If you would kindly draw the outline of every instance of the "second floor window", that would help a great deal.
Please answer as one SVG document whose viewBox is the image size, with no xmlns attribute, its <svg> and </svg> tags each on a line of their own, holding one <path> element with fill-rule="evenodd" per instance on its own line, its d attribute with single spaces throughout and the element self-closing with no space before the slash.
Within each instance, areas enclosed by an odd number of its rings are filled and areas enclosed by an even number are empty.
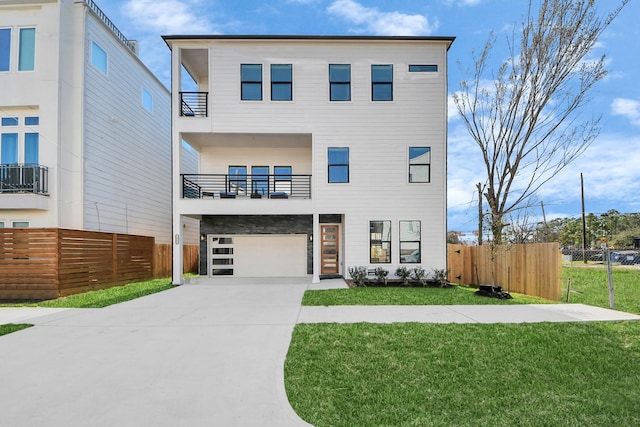
<svg viewBox="0 0 640 427">
<path fill-rule="evenodd" d="M 393 101 L 393 65 L 372 65 L 371 68 L 372 96 L 372 101 Z"/>
<path fill-rule="evenodd" d="M 271 100 L 276 101 L 292 101 L 292 64 L 271 64 Z"/>
<path fill-rule="evenodd" d="M 0 164 L 39 164 L 39 135 L 38 130 L 39 120 L 39 116 L 29 116 L 25 117 L 2 117 L 0 124 Z"/>
<path fill-rule="evenodd" d="M 106 75 L 107 74 L 108 58 L 106 51 L 95 42 L 92 42 L 91 55 L 91 61 L 92 65 L 96 68 L 102 73 Z"/>
<path fill-rule="evenodd" d="M 328 183 L 349 183 L 349 148 L 345 147 L 328 147 Z"/>
<path fill-rule="evenodd" d="M 241 100 L 262 100 L 262 64 L 241 64 Z"/>
<path fill-rule="evenodd" d="M 36 32 L 35 28 L 21 28 L 20 31 L 19 47 L 18 70 L 21 71 L 33 71 L 35 68 L 35 40 Z"/>
<path fill-rule="evenodd" d="M 351 85 L 350 64 L 329 64 L 329 71 L 330 95 L 330 101 L 351 101 Z"/>
<path fill-rule="evenodd" d="M 409 147 L 409 183 L 430 183 L 430 147 Z"/>
<path fill-rule="evenodd" d="M 229 166 L 228 171 L 228 186 L 227 191 L 237 194 L 246 194 L 247 184 L 247 166 Z"/>
<path fill-rule="evenodd" d="M 11 28 L 0 28 L 0 72 L 10 70 L 11 56 Z"/>
</svg>

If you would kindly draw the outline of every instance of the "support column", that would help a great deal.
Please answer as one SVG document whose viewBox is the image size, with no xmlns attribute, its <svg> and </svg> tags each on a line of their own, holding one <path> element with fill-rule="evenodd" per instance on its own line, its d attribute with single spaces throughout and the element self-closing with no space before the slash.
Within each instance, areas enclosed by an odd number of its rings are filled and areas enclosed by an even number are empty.
<svg viewBox="0 0 640 427">
<path fill-rule="evenodd" d="M 172 267 L 172 284 L 176 285 L 180 285 L 184 284 L 183 277 L 183 245 L 182 224 L 181 215 L 174 214 L 173 221 L 172 257 L 173 258 Z"/>
<path fill-rule="evenodd" d="M 321 238 L 319 218 L 319 214 L 315 213 L 313 215 L 313 276 L 312 283 L 320 283 L 321 258 Z"/>
</svg>

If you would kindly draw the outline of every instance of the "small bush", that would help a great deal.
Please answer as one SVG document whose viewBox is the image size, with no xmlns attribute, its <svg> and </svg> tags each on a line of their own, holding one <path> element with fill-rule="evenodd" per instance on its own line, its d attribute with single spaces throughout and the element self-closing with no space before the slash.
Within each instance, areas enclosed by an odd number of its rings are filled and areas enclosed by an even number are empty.
<svg viewBox="0 0 640 427">
<path fill-rule="evenodd" d="M 349 274 L 353 280 L 354 284 L 357 286 L 366 286 L 367 278 L 367 268 L 363 266 L 358 266 L 354 267 L 349 267 Z"/>
<path fill-rule="evenodd" d="M 411 275 L 411 270 L 404 266 L 401 266 L 396 269 L 395 274 L 398 277 L 402 280 L 402 284 L 406 286 L 409 284 L 409 279 Z"/>
<path fill-rule="evenodd" d="M 440 287 L 446 287 L 449 285 L 448 278 L 447 279 L 449 270 L 447 269 L 435 269 L 435 268 L 432 270 L 435 281 L 439 283 Z"/>
<path fill-rule="evenodd" d="M 425 271 L 422 267 L 415 267 L 411 272 L 411 278 L 422 285 L 422 286 L 426 286 L 427 284 L 426 272 Z"/>
<path fill-rule="evenodd" d="M 377 277 L 377 282 L 380 284 L 386 285 L 387 283 L 387 277 L 389 273 L 389 271 L 381 267 L 377 267 L 375 271 L 376 279 Z"/>
</svg>

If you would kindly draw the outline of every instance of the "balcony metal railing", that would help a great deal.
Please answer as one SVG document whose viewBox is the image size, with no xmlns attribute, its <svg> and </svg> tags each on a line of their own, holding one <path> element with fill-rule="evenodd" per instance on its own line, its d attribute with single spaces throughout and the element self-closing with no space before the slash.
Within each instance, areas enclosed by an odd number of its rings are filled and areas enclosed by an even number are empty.
<svg viewBox="0 0 640 427">
<path fill-rule="evenodd" d="M 192 198 L 196 199 L 209 198 L 247 198 L 260 199 L 264 198 L 277 199 L 287 199 L 291 198 L 306 199 L 311 199 L 311 175 L 242 175 L 214 174 L 181 174 L 182 182 L 182 198 Z"/>
<path fill-rule="evenodd" d="M 186 117 L 208 117 L 208 92 L 180 92 L 180 98 L 181 106 L 180 115 Z"/>
<path fill-rule="evenodd" d="M 127 39 L 124 35 L 107 16 L 97 5 L 93 0 L 84 0 L 84 2 L 103 22 L 114 34 L 123 44 L 133 52 L 137 54 L 136 49 L 135 43 Z"/>
<path fill-rule="evenodd" d="M 47 167 L 35 164 L 4 164 L 0 166 L 0 193 L 23 193 L 48 194 L 48 171 Z"/>
</svg>

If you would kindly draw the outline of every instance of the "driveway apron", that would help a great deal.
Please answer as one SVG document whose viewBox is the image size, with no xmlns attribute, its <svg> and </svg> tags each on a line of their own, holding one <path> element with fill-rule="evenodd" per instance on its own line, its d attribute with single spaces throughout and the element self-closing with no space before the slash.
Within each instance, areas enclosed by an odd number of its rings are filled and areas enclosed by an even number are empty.
<svg viewBox="0 0 640 427">
<path fill-rule="evenodd" d="M 200 279 L 198 284 L 183 286 L 135 300 L 101 309 L 67 310 L 38 318 L 35 327 L 0 337 L 0 415 L 3 425 L 16 426 L 300 426 L 310 425 L 300 419 L 290 407 L 284 389 L 283 364 L 300 309 L 300 302 L 310 279 L 213 280 Z"/>
</svg>

